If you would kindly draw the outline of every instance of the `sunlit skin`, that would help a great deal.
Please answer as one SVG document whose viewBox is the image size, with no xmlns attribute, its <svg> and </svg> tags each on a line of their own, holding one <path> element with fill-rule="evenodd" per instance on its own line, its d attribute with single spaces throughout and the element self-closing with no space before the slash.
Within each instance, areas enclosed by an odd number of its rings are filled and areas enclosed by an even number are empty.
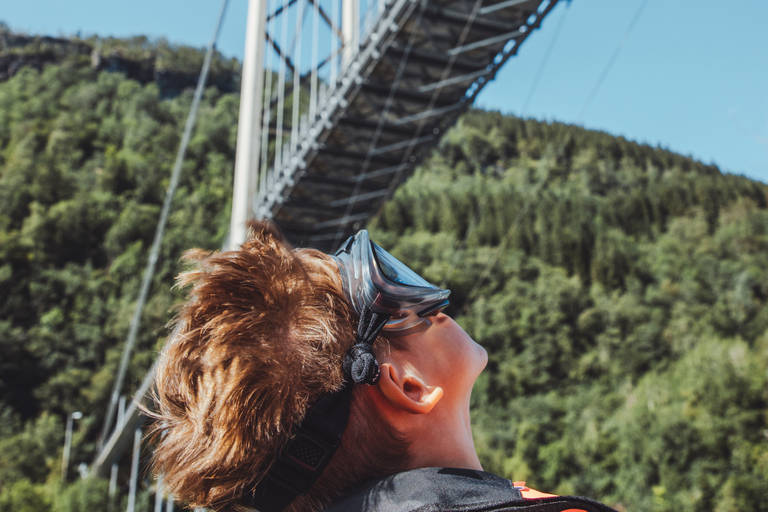
<svg viewBox="0 0 768 512">
<path fill-rule="evenodd" d="M 487 363 L 487 353 L 454 320 L 442 313 L 432 318 L 432 326 L 425 330 L 402 338 L 407 344 L 408 350 L 376 354 L 380 363 L 381 377 L 377 385 L 368 387 L 367 391 L 389 422 L 411 442 L 411 469 L 426 467 L 452 467 L 482 469 L 474 447 L 469 416 L 469 403 L 473 385 Z"/>
</svg>

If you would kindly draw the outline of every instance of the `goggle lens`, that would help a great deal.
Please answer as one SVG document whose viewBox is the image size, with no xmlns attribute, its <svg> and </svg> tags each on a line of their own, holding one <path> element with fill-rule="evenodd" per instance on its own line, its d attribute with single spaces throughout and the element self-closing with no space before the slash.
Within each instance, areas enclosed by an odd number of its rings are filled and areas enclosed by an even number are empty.
<svg viewBox="0 0 768 512">
<path fill-rule="evenodd" d="M 396 283 L 407 286 L 430 288 L 436 288 L 431 284 L 379 246 L 371 241 L 371 244 L 374 250 L 374 254 L 382 272 L 388 279 Z"/>
<path fill-rule="evenodd" d="M 451 290 L 443 290 L 432 284 L 369 239 L 367 231 L 363 230 L 351 237 L 336 252 L 335 259 L 342 277 L 345 293 L 359 316 L 367 307 L 378 313 L 390 314 L 390 318 L 384 328 L 390 336 L 402 336 L 428 328 L 431 324 L 430 318 L 440 313 L 448 304 L 447 298 Z"/>
</svg>

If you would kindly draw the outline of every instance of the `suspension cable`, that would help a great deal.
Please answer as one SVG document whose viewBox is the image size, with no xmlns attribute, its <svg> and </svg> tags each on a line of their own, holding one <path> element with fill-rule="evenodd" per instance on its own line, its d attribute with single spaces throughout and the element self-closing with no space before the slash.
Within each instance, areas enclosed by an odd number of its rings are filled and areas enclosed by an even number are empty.
<svg viewBox="0 0 768 512">
<path fill-rule="evenodd" d="M 136 342 L 141 319 L 147 299 L 163 239 L 165 229 L 168 219 L 173 198 L 177 188 L 184 159 L 207 78 L 228 2 L 228 0 L 222 0 L 221 6 L 213 35 L 209 42 L 202 69 L 200 73 L 178 152 L 165 198 L 145 271 L 139 296 L 131 322 L 123 354 L 113 388 L 107 413 L 101 435 L 100 444 L 103 446 L 112 427 L 118 401 L 123 385 L 131 355 Z"/>
<path fill-rule="evenodd" d="M 540 80 L 551 56 L 555 44 L 558 39 L 566 18 L 569 11 L 570 3 L 566 3 L 566 9 L 559 20 L 558 25 L 548 47 L 527 95 L 520 112 L 520 117 L 522 117 L 528 106 L 538 86 Z"/>
<path fill-rule="evenodd" d="M 510 227 L 483 271 L 476 281 L 457 313 L 457 317 L 464 313 L 473 301 L 482 285 L 498 262 L 504 249 L 514 234 L 522 218 L 526 214 L 532 203 L 549 178 L 551 169 L 547 167 L 541 180 L 532 190 Z M 553 155 L 556 160 L 564 149 L 575 126 L 581 123 L 588 108 L 595 97 L 602 83 L 609 73 L 647 4 L 649 0 L 643 0 L 619 43 L 595 84 L 581 111 L 576 123 L 570 126 L 561 143 Z"/>
<path fill-rule="evenodd" d="M 258 187 L 258 194 L 256 204 L 260 204 L 264 199 L 267 193 L 267 175 L 269 163 L 269 134 L 271 118 L 272 100 L 272 85 L 274 81 L 273 63 L 274 59 L 274 51 L 269 51 L 266 58 L 266 63 L 264 71 L 266 84 L 264 92 L 262 115 L 262 125 L 260 149 L 261 153 L 260 173 Z M 267 20 L 267 33 L 272 33 L 275 29 L 275 17 L 273 16 Z"/>
<path fill-rule="evenodd" d="M 292 47 L 295 66 L 293 77 L 292 104 L 291 137 L 290 142 L 291 153 L 295 154 L 298 147 L 298 141 L 300 133 L 300 112 L 299 112 L 301 100 L 301 78 L 302 40 L 303 18 L 306 13 L 306 9 L 302 13 L 302 0 L 298 0 L 296 6 L 296 19 Z M 305 2 L 304 6 L 309 5 Z"/>
<path fill-rule="evenodd" d="M 283 156 L 283 129 L 285 101 L 286 63 L 286 59 L 281 59 L 278 71 L 278 100 L 276 113 L 275 152 L 275 159 L 273 165 L 273 171 L 270 175 L 269 189 L 271 190 L 274 182 L 274 170 L 282 168 Z M 280 39 L 287 38 L 288 28 L 288 15 L 283 14 L 281 21 Z M 287 11 L 288 0 L 284 0 L 284 11 Z"/>
<path fill-rule="evenodd" d="M 395 79 L 390 89 L 383 111 L 380 115 L 378 124 L 370 143 L 366 158 L 359 172 L 359 176 L 366 172 L 370 164 L 372 156 L 382 132 L 390 109 L 404 72 L 406 65 L 426 8 L 426 1 L 422 1 L 418 19 L 413 26 L 406 49 L 400 61 Z M 338 244 L 343 236 L 343 227 L 350 218 L 351 211 L 356 201 L 362 187 L 362 180 L 357 180 L 350 200 L 345 208 L 345 212 L 336 234 L 333 245 Z M 418 125 L 416 133 L 411 139 L 390 187 L 397 182 L 405 167 L 405 162 L 409 157 L 416 140 L 420 135 L 426 120 L 422 119 Z M 483 0 L 475 0 L 472 11 L 460 36 L 457 46 L 463 45 Z M 441 76 L 441 83 L 448 76 L 458 55 L 453 54 Z M 429 105 L 425 111 L 429 111 L 433 109 L 439 95 L 442 90 L 442 85 L 433 92 Z"/>
<path fill-rule="evenodd" d="M 587 110 L 596 96 L 602 84 L 612 68 L 640 17 L 649 0 L 644 0 L 641 4 L 636 12 L 623 36 L 603 70 L 600 76 L 594 86 L 579 115 L 579 119 L 583 120 Z"/>
<path fill-rule="evenodd" d="M 478 222 L 485 209 L 488 197 L 491 192 L 491 187 L 481 187 L 482 190 L 480 199 L 462 240 L 460 241 L 451 263 L 448 268 L 442 280 L 441 288 L 446 288 L 448 283 L 452 278 L 455 273 L 459 263 L 464 254 L 470 234 Z M 566 9 L 560 18 L 558 25 L 547 49 L 530 88 L 520 113 L 520 117 L 522 118 L 535 92 L 552 53 L 553 49 L 561 31 L 571 3 L 566 3 Z"/>
</svg>

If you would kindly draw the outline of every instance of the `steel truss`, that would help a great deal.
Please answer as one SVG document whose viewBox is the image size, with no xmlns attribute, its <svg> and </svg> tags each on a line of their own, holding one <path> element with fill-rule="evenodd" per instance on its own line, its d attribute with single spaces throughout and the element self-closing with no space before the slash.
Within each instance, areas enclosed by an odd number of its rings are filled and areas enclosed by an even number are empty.
<svg viewBox="0 0 768 512">
<path fill-rule="evenodd" d="M 299 142 L 267 171 L 267 178 L 261 182 L 253 204 L 255 217 L 273 219 L 294 245 L 314 247 L 328 252 L 363 225 L 410 174 L 441 136 L 473 102 L 476 96 L 542 21 L 558 0 L 509 0 L 487 3 L 477 0 L 390 0 L 354 56 L 319 103 L 317 119 L 303 122 L 298 129 Z"/>
</svg>

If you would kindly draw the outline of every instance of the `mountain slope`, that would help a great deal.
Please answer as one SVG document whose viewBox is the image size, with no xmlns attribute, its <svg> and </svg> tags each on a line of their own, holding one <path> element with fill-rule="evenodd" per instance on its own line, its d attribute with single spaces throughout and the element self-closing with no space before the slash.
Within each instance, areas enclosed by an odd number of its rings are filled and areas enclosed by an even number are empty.
<svg viewBox="0 0 768 512">
<path fill-rule="evenodd" d="M 625 510 L 766 510 L 768 495 L 767 393 L 768 385 L 768 218 L 766 186 L 673 153 L 581 128 L 470 110 L 371 223 L 372 237 L 426 277 L 453 289 L 451 314 L 490 352 L 489 366 L 476 385 L 473 408 L 477 448 L 487 469 L 546 490 L 590 495 Z M 19 509 L 24 502 L 38 510 L 77 510 L 88 496 L 104 499 L 102 483 L 73 485 L 63 492 L 56 486 L 66 414 L 79 409 L 86 415 L 76 425 L 72 465 L 90 460 L 126 332 L 191 96 L 189 91 L 166 101 L 153 80 L 143 83 L 94 66 L 81 56 L 18 68 L 0 87 L 0 483 L 0 504 Z M 170 290 L 181 253 L 190 247 L 219 248 L 228 228 L 238 97 L 209 88 L 190 147 L 126 392 L 130 393 L 156 353 L 170 309 L 182 294 Z"/>
<path fill-rule="evenodd" d="M 452 290 L 453 314 L 475 339 L 489 349 L 489 366 L 475 388 L 473 410 L 477 447 L 485 468 L 539 488 L 592 496 L 627 510 L 766 510 L 768 494 L 768 446 L 766 442 L 768 402 L 768 218 L 766 186 L 670 152 L 583 129 L 474 111 L 466 115 L 414 177 L 395 193 L 372 226 L 372 236 L 435 283 L 445 282 Z"/>
</svg>

